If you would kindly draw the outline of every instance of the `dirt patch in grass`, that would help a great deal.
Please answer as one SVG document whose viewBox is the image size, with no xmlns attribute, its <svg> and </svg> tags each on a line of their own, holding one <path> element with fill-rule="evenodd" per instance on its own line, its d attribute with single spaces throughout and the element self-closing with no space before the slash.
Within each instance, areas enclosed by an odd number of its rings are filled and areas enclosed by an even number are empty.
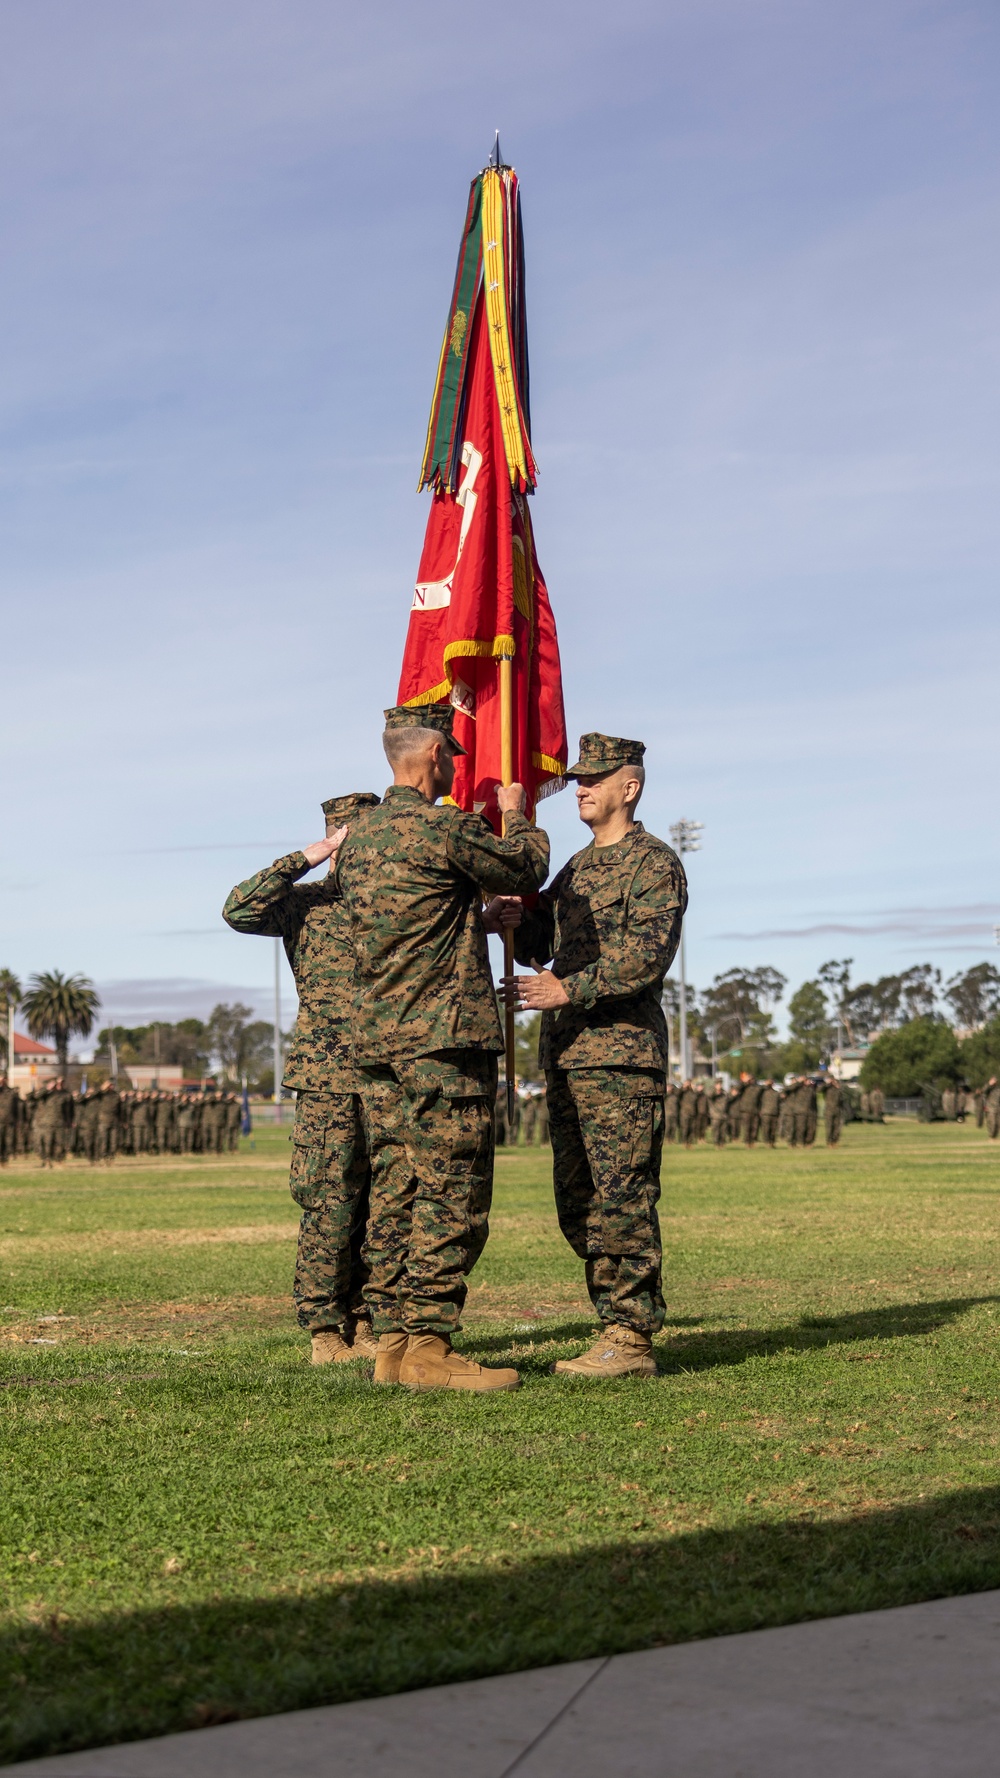
<svg viewBox="0 0 1000 1778">
<path fill-rule="evenodd" d="M 464 1325 L 510 1321 L 534 1323 L 570 1310 L 584 1317 L 593 1317 L 593 1311 L 580 1282 L 546 1281 L 543 1292 L 529 1286 L 528 1290 L 488 1284 L 474 1285 L 470 1288 L 463 1317 Z"/>
<path fill-rule="evenodd" d="M 210 1303 L 168 1302 L 107 1307 L 99 1312 L 78 1316 L 48 1316 L 11 1322 L 0 1329 L 0 1344 L 17 1345 L 34 1344 L 157 1343 L 170 1345 L 211 1342 L 229 1335 L 295 1328 L 294 1312 L 290 1296 L 236 1297 Z"/>
<path fill-rule="evenodd" d="M 297 1236 L 297 1224 L 289 1222 L 282 1224 L 263 1223 L 199 1229 L 189 1228 L 170 1230 L 127 1230 L 111 1229 L 60 1235 L 31 1235 L 7 1237 L 0 1242 L 0 1256 L 5 1258 L 41 1250 L 57 1255 L 65 1253 L 133 1251 L 152 1248 L 173 1248 L 193 1246 L 252 1245 L 275 1242 L 292 1242 Z"/>
</svg>

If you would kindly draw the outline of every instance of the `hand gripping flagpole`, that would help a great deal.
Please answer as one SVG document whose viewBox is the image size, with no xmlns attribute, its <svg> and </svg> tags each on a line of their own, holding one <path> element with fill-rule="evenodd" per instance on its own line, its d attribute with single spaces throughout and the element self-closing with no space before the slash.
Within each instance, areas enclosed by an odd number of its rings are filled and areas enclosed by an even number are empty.
<svg viewBox="0 0 1000 1778">
<path fill-rule="evenodd" d="M 502 656 L 499 661 L 500 718 L 501 730 L 501 775 L 504 788 L 513 783 L 513 662 L 511 656 Z M 515 1008 L 510 989 L 505 994 L 505 1042 L 506 1102 L 508 1126 L 513 1122 L 516 1091 L 515 1056 L 516 1031 Z M 505 926 L 503 930 L 504 960 L 504 977 L 512 978 L 515 966 L 513 928 Z M 507 819 L 506 812 L 503 817 L 503 830 L 506 835 Z"/>
</svg>

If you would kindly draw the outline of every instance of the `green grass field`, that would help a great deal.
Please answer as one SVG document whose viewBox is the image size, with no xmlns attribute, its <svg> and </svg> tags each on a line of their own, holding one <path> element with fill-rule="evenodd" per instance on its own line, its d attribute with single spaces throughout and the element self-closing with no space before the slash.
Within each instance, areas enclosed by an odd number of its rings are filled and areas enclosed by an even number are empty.
<svg viewBox="0 0 1000 1778">
<path fill-rule="evenodd" d="M 550 1361 L 579 1349 L 593 1326 L 578 1267 L 554 1227 L 547 1151 L 500 1152 L 492 1240 L 472 1280 L 463 1345 L 477 1356 L 518 1363 L 526 1382 L 519 1394 L 484 1398 L 374 1390 L 364 1364 L 313 1369 L 289 1308 L 295 1215 L 287 1193 L 288 1134 L 262 1132 L 255 1151 L 215 1160 L 126 1162 L 106 1171 L 9 1166 L 0 1176 L 0 1561 L 5 1599 L 0 1654 L 0 1747 L 6 1760 L 511 1669 L 1000 1585 L 999 1147 L 972 1128 L 898 1121 L 881 1128 L 851 1125 L 837 1151 L 668 1151 L 663 1177 L 669 1322 L 657 1342 L 661 1379 L 597 1385 L 551 1377 Z"/>
</svg>

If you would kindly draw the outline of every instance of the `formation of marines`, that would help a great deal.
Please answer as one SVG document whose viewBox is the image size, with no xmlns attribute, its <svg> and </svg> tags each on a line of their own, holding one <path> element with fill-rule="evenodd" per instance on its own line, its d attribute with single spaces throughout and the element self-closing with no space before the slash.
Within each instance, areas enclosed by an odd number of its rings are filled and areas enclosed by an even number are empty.
<svg viewBox="0 0 1000 1778">
<path fill-rule="evenodd" d="M 91 1092 L 71 1092 L 61 1077 L 21 1098 L 0 1075 L 0 1163 L 33 1153 L 47 1168 L 73 1157 L 110 1165 L 117 1155 L 131 1156 L 224 1153 L 236 1150 L 241 1126 L 241 1105 L 236 1093 L 209 1092 L 119 1091 L 110 1080 Z"/>
<path fill-rule="evenodd" d="M 792 1146 L 811 1146 L 817 1138 L 821 1095 L 827 1145 L 838 1143 L 845 1118 L 845 1089 L 834 1077 L 795 1076 L 780 1084 L 772 1078 L 759 1082 L 744 1071 L 738 1082 L 727 1088 L 724 1083 L 689 1080 L 682 1084 L 668 1083 L 665 1098 L 667 1139 L 690 1147 L 704 1140 L 717 1147 L 738 1141 L 749 1147 L 759 1142 L 773 1148 L 780 1139 Z M 874 1108 L 868 1115 L 880 1122 L 884 1114 L 884 1097 L 879 1089 L 869 1096 Z"/>
</svg>

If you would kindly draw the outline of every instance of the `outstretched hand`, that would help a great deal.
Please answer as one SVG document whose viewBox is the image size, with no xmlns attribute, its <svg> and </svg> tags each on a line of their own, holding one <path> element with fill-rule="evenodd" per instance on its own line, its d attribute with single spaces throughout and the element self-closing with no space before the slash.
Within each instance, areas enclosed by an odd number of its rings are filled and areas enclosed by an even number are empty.
<svg viewBox="0 0 1000 1778">
<path fill-rule="evenodd" d="M 348 832 L 348 828 L 345 824 L 329 836 L 302 849 L 309 866 L 313 868 L 328 859 L 331 859 L 331 868 L 337 852 Z"/>
<path fill-rule="evenodd" d="M 505 1005 L 513 1004 L 522 1010 L 539 1011 L 553 1010 L 571 1003 L 563 983 L 550 971 L 535 964 L 535 975 L 515 975 L 502 977 L 501 988 Z"/>
</svg>

